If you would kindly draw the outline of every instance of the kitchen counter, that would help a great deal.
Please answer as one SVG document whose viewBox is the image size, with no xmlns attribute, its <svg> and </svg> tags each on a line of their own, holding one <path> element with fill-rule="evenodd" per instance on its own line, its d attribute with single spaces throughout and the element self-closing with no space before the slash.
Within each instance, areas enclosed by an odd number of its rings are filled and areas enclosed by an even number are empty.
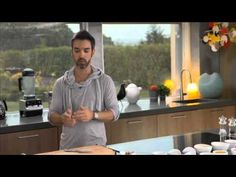
<svg viewBox="0 0 236 177">
<path fill-rule="evenodd" d="M 167 154 L 170 150 L 174 149 L 178 149 L 182 152 L 184 148 L 189 147 L 194 147 L 194 145 L 202 143 L 210 145 L 212 141 L 219 141 L 220 137 L 218 133 L 219 129 L 215 129 L 207 131 L 189 133 L 178 135 L 170 136 L 166 136 L 154 138 L 146 139 L 139 140 L 116 144 L 107 145 L 107 147 L 103 146 L 87 146 L 69 149 L 63 150 L 54 151 L 36 154 L 39 155 L 124 155 L 128 154 L 135 155 L 152 155 L 158 152 L 161 152 Z"/>
<path fill-rule="evenodd" d="M 53 127 L 49 122 L 47 117 L 48 113 L 48 109 L 44 109 L 43 114 L 42 116 L 26 117 L 20 117 L 19 112 L 17 111 L 9 113 L 7 113 L 7 118 L 3 120 L 0 120 L 0 134 L 7 133 L 17 132 L 22 131 L 32 130 L 36 129 L 49 128 Z"/>
<path fill-rule="evenodd" d="M 167 97 L 166 102 L 156 103 L 150 103 L 149 99 L 142 99 L 138 100 L 137 104 L 132 104 L 134 105 L 129 104 L 126 100 L 119 102 L 119 106 L 121 114 L 120 115 L 120 119 L 124 118 L 128 118 L 140 116 L 156 115 L 159 114 L 172 113 L 182 111 L 187 111 L 201 109 L 217 107 L 233 105 L 236 105 L 236 100 L 232 99 L 228 99 L 212 100 L 208 102 L 185 104 L 172 102 L 174 98 L 170 97 Z M 0 120 L 0 134 L 31 130 L 38 129 L 49 128 L 53 127 L 49 122 L 47 117 L 48 113 L 48 109 L 43 109 L 43 116 L 27 117 L 20 117 L 19 113 L 18 111 L 12 112 L 7 112 L 7 118 L 4 120 Z"/>
<path fill-rule="evenodd" d="M 128 152 L 131 153 L 139 155 L 151 155 L 155 152 L 160 152 L 167 153 L 172 149 L 179 149 L 182 153 L 182 150 L 186 147 L 192 147 L 196 144 L 202 143 L 207 144 L 211 144 L 211 142 L 220 140 L 220 137 L 218 133 L 219 129 L 216 129 L 212 130 L 201 132 L 186 133 L 186 134 L 171 136 L 166 136 L 154 138 L 138 140 L 136 141 L 132 141 L 123 143 L 107 145 L 109 147 L 116 150 L 121 152 L 118 154 L 124 154 Z"/>
<path fill-rule="evenodd" d="M 96 146 L 87 146 L 75 148 L 65 150 L 61 150 L 48 152 L 36 154 L 37 155 L 115 155 L 115 151 L 109 148 L 102 146 L 94 145 Z"/>
<path fill-rule="evenodd" d="M 173 102 L 173 100 L 177 100 L 177 98 L 171 97 L 167 97 L 165 102 L 157 103 L 151 103 L 149 99 L 141 99 L 135 104 L 130 104 L 126 101 L 122 101 L 122 105 L 121 102 L 119 105 L 121 112 L 120 118 L 134 117 L 139 116 L 155 115 L 159 114 L 172 113 L 178 112 L 195 110 L 200 109 L 212 108 L 225 106 L 236 105 L 236 100 L 234 99 L 207 99 L 210 101 L 198 103 L 190 103 L 186 104 Z"/>
</svg>

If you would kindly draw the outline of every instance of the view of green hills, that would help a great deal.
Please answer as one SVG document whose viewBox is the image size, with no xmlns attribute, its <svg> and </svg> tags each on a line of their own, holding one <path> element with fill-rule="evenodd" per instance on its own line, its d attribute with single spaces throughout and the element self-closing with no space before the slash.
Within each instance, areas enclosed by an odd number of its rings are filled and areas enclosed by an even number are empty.
<svg viewBox="0 0 236 177">
<path fill-rule="evenodd" d="M 18 79 L 20 76 L 22 68 L 32 68 L 36 73 L 36 93 L 39 97 L 43 97 L 43 93 L 51 90 L 56 79 L 65 73 L 73 64 L 71 57 L 71 50 L 70 41 L 73 33 L 69 27 L 64 23 L 19 23 L 0 23 L 0 97 L 10 101 L 18 101 L 21 94 L 18 89 Z M 165 36 L 159 28 L 151 26 L 149 31 L 146 35 L 146 39 L 135 45 L 123 45 L 115 44 L 112 38 L 103 35 L 104 47 L 105 72 L 111 76 L 118 87 L 124 80 L 130 80 L 146 90 L 151 83 L 160 83 L 165 79 L 170 77 L 170 38 Z"/>
</svg>

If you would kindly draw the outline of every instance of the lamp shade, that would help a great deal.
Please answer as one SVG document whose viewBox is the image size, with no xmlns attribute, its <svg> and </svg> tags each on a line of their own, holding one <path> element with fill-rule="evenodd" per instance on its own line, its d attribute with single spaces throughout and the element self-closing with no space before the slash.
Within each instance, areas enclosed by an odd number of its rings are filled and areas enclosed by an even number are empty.
<svg viewBox="0 0 236 177">
<path fill-rule="evenodd" d="M 187 93 L 188 99 L 195 99 L 199 98 L 199 91 L 198 87 L 196 83 L 190 83 L 189 85 L 188 83 L 187 89 Z"/>
</svg>

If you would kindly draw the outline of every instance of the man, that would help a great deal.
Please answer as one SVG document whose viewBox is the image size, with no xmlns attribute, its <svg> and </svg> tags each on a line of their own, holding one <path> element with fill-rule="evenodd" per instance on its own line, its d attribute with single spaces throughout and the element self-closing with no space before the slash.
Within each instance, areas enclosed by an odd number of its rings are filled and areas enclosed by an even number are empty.
<svg viewBox="0 0 236 177">
<path fill-rule="evenodd" d="M 104 122 L 117 120 L 119 116 L 119 107 L 114 83 L 110 76 L 107 75 L 91 64 L 91 60 L 95 52 L 95 40 L 93 36 L 86 31 L 80 31 L 74 35 L 71 41 L 72 51 L 72 55 L 75 65 L 69 70 L 65 72 L 64 76 L 60 77 L 54 84 L 52 100 L 49 111 L 49 121 L 54 125 L 63 125 L 60 144 L 60 149 L 70 148 L 82 146 L 95 145 L 106 145 L 106 135 Z"/>
</svg>

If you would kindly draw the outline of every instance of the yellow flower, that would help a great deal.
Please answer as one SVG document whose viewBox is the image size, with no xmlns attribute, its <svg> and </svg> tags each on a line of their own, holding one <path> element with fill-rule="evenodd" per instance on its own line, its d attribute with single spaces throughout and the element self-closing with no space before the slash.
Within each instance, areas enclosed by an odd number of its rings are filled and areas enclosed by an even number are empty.
<svg viewBox="0 0 236 177">
<path fill-rule="evenodd" d="M 164 85 L 170 89 L 171 91 L 174 87 L 174 82 L 171 80 L 165 80 L 164 83 Z"/>
<path fill-rule="evenodd" d="M 216 34 L 218 35 L 212 34 L 208 34 L 209 39 L 210 37 L 211 42 L 216 43 L 216 42 L 220 42 L 220 35 Z"/>
</svg>

